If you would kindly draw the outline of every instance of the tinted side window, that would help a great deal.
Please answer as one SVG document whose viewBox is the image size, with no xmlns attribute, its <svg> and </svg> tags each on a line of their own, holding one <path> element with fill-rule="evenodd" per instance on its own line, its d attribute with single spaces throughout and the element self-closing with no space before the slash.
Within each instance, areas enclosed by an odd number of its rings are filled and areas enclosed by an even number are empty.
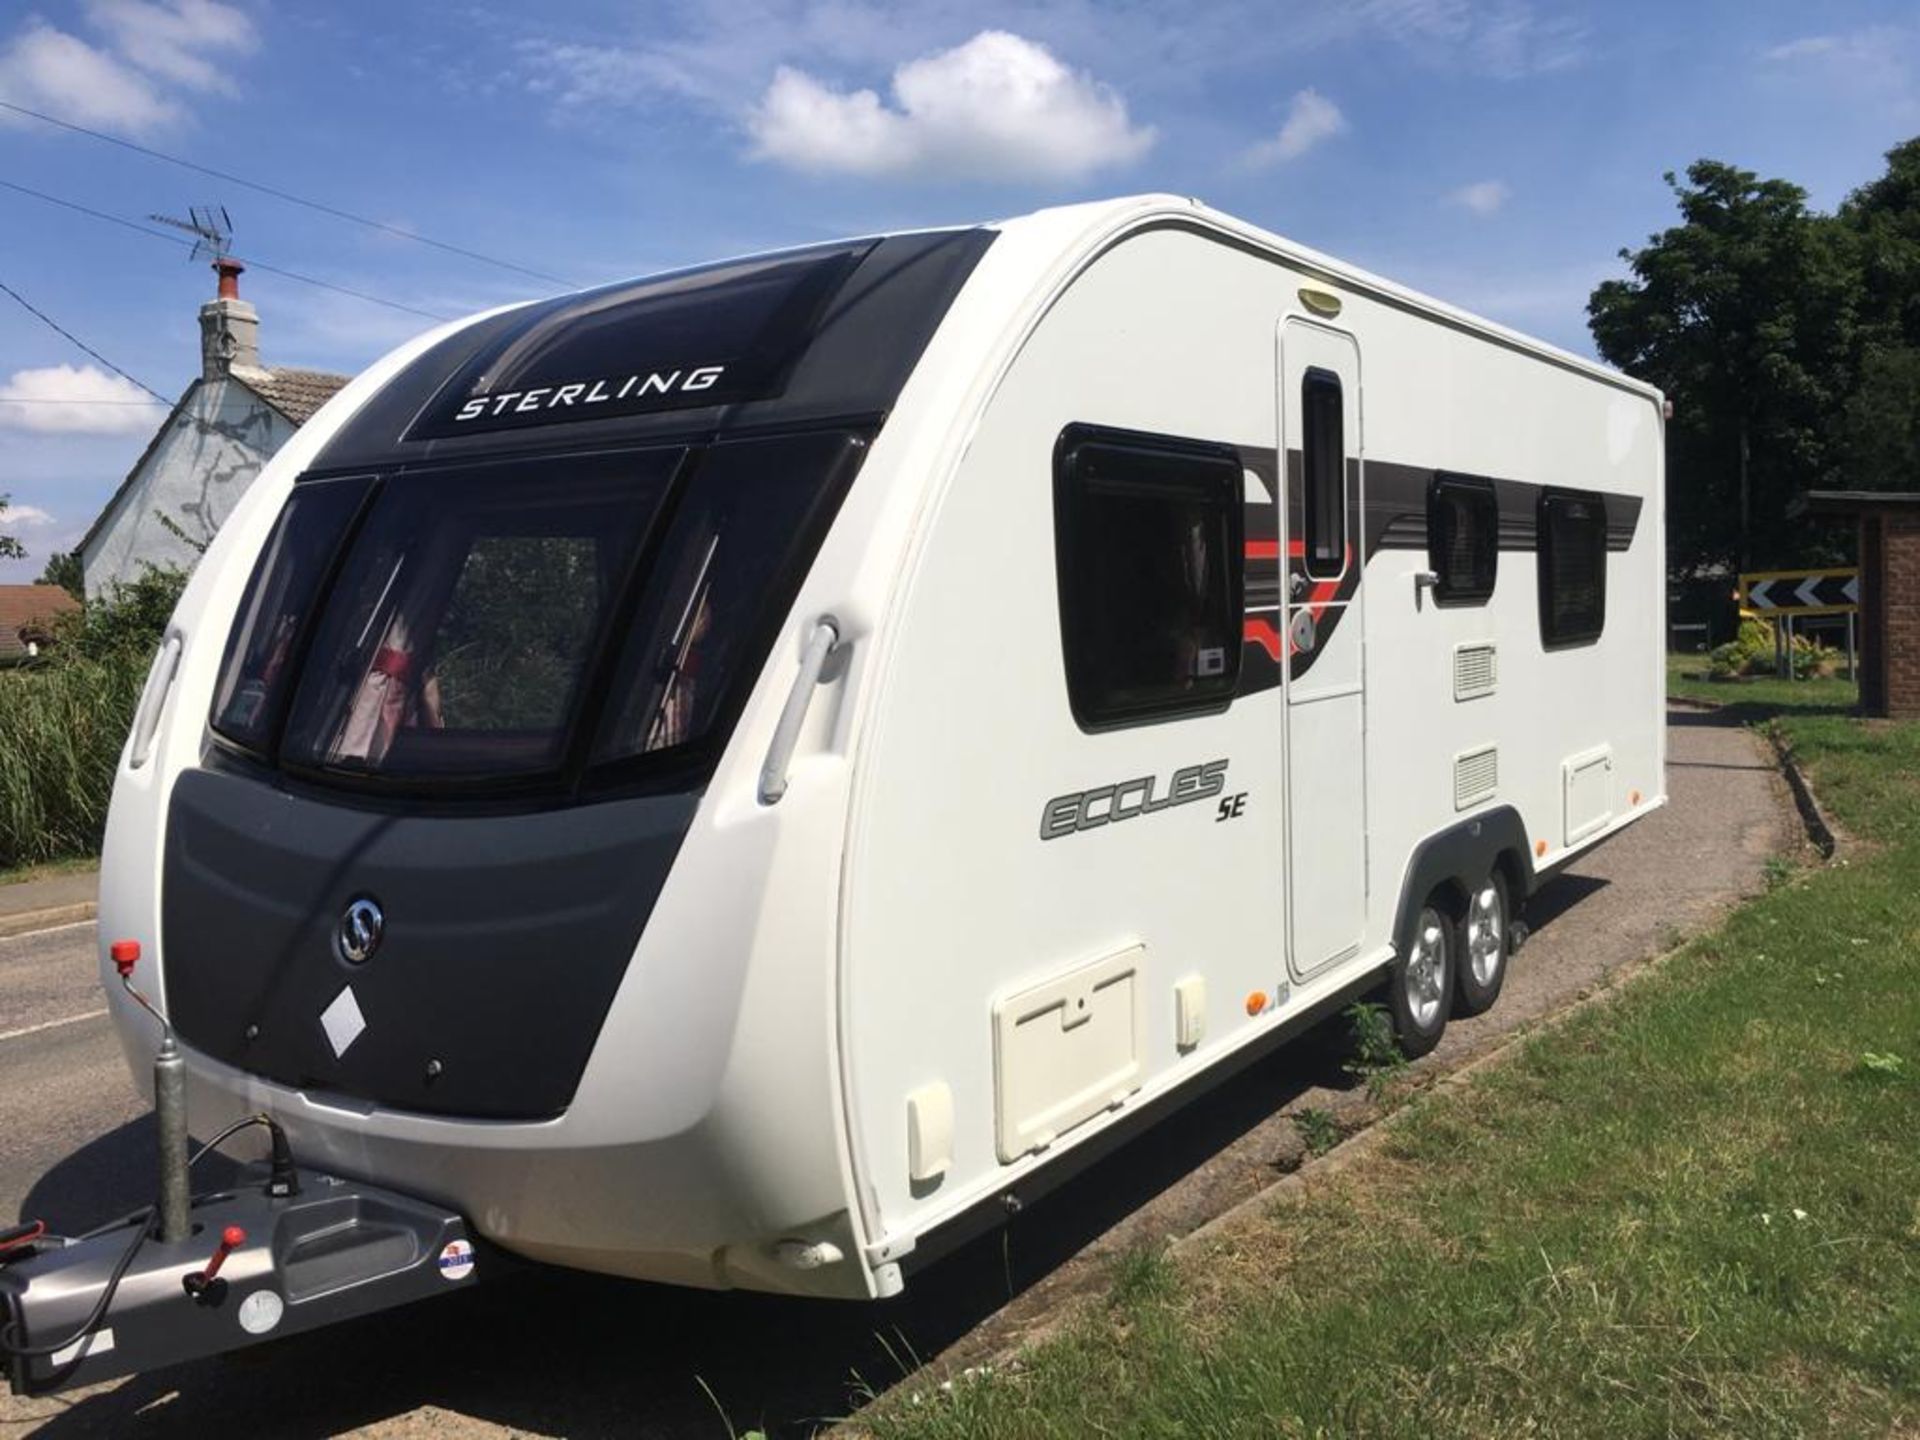
<svg viewBox="0 0 1920 1440">
<path fill-rule="evenodd" d="M 1543 642 L 1550 647 L 1596 640 L 1602 632 L 1605 615 L 1606 573 L 1606 516 L 1603 498 L 1589 493 L 1549 491 L 1539 501 L 1539 536 L 1540 616 Z"/>
<path fill-rule="evenodd" d="M 1303 552 L 1307 576 L 1317 579 L 1337 579 L 1343 574 L 1345 563 L 1345 452 L 1342 390 L 1339 378 L 1326 370 L 1308 369 L 1302 383 L 1304 518 Z"/>
<path fill-rule="evenodd" d="M 1493 483 L 1484 479 L 1439 473 L 1430 486 L 1428 504 L 1429 567 L 1437 577 L 1435 599 L 1440 604 L 1485 602 L 1493 592 L 1496 583 L 1498 548 L 1498 508 Z"/>
<path fill-rule="evenodd" d="M 1236 687 L 1241 653 L 1243 557 L 1242 467 L 1230 447 L 1187 440 L 1074 426 L 1063 433 L 1056 451 L 1055 492 L 1056 557 L 1067 684 L 1075 720 L 1086 730 L 1226 707 Z"/>
</svg>

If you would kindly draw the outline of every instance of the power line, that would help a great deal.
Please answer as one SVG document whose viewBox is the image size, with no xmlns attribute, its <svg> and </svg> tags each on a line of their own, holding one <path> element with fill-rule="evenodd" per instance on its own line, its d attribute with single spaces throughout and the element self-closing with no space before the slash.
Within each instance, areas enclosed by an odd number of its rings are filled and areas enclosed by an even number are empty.
<svg viewBox="0 0 1920 1440">
<path fill-rule="evenodd" d="M 565 278 L 514 263 L 313 200 L 67 121 L 2 99 L 0 108 L 137 153 L 259 192 L 308 209 L 516 273 L 564 285 L 574 284 Z"/>
<path fill-rule="evenodd" d="M 371 303 L 436 321 L 445 321 L 453 317 L 409 305 L 245 257 L 234 256 L 250 268 L 349 296 Z M 193 242 L 172 234 L 145 226 L 99 210 L 0 178 L 0 187 L 142 234 L 191 249 Z"/>
<path fill-rule="evenodd" d="M 171 406 L 171 401 L 115 364 L 37 308 L 4 282 L 0 282 L 0 289 L 26 310 L 85 353 L 98 361 L 119 376 L 141 389 L 162 405 Z M 121 402 L 126 403 L 147 403 L 143 402 Z"/>
</svg>

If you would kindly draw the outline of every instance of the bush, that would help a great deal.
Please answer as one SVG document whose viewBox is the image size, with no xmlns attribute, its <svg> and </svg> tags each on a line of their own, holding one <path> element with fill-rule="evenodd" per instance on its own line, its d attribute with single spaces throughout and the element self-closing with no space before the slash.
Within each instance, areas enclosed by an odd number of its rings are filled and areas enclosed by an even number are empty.
<svg viewBox="0 0 1920 1440">
<path fill-rule="evenodd" d="M 186 576 L 176 571 L 153 571 L 57 623 L 55 647 L 42 662 L 0 674 L 0 868 L 98 853 L 117 762 L 148 670 Z"/>
</svg>

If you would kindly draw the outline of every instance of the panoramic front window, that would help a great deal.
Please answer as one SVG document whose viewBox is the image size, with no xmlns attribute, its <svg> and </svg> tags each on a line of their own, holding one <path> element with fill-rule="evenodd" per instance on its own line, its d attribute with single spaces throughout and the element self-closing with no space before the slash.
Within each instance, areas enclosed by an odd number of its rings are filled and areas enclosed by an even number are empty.
<svg viewBox="0 0 1920 1440">
<path fill-rule="evenodd" d="M 218 736 L 264 760 L 276 759 L 309 777 L 372 786 L 622 784 L 657 765 L 705 764 L 749 690 L 814 552 L 867 448 L 863 435 L 824 431 L 708 446 L 597 453 L 405 472 L 390 477 L 300 481 L 255 570 L 229 646 L 211 723 Z"/>
<path fill-rule="evenodd" d="M 1056 455 L 1055 518 L 1062 637 L 1071 710 L 1082 728 L 1094 729 L 1225 707 L 1236 688 L 1241 652 L 1243 545 L 1242 467 L 1231 448 L 1194 441 L 1074 426 L 1063 434 Z"/>
<path fill-rule="evenodd" d="M 387 482 L 356 537 L 319 625 L 288 723 L 282 756 L 294 765 L 367 776 L 500 778 L 552 770 L 563 760 L 570 720 L 611 609 L 670 485 L 681 451 L 653 451 L 406 475 Z"/>
</svg>

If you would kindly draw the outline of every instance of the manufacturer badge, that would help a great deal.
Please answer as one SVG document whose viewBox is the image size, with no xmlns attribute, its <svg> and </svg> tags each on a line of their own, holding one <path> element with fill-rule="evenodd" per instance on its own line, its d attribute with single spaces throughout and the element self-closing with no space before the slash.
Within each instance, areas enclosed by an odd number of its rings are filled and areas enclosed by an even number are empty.
<svg viewBox="0 0 1920 1440">
<path fill-rule="evenodd" d="M 347 906 L 337 926 L 336 941 L 341 956 L 351 963 L 360 964 L 368 960 L 380 946 L 384 932 L 384 915 L 378 903 L 369 897 L 361 897 L 354 900 Z"/>
</svg>

